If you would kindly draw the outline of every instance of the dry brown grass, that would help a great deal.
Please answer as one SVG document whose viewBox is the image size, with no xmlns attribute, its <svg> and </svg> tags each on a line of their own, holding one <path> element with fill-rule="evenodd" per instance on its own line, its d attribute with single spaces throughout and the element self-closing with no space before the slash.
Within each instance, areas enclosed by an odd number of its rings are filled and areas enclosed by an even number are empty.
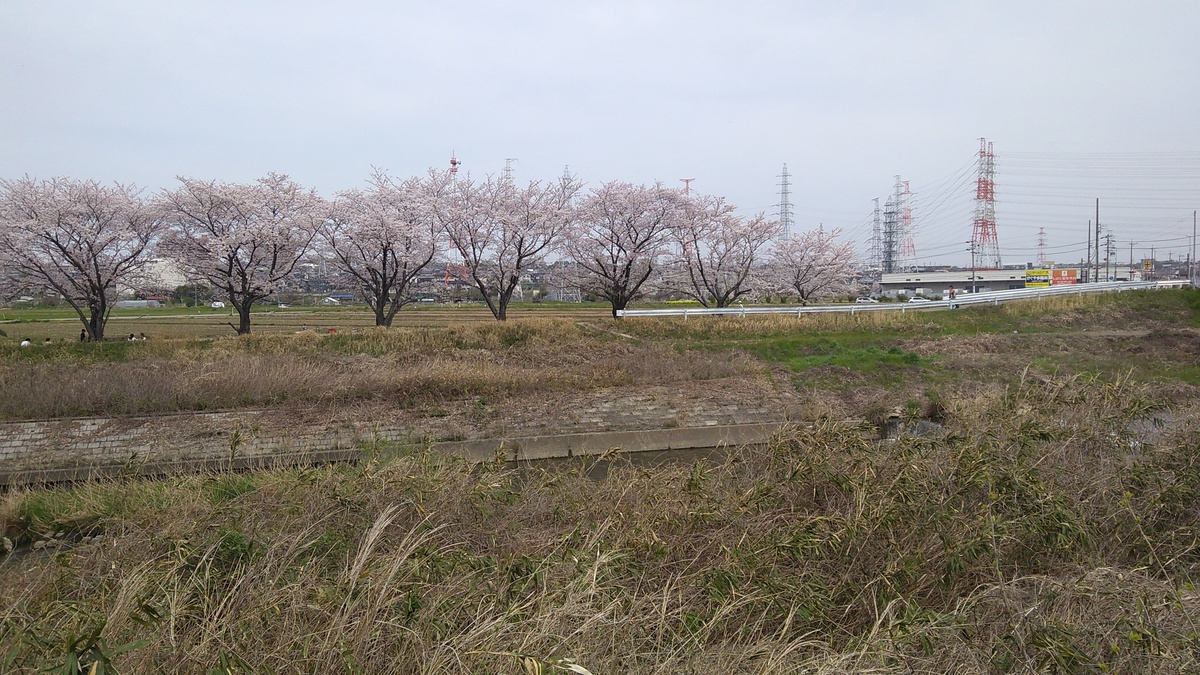
<svg viewBox="0 0 1200 675">
<path fill-rule="evenodd" d="M 0 370 L 0 419 L 37 419 L 91 415 L 120 415 L 274 405 L 286 402 L 324 403 L 374 399 L 403 405 L 476 396 L 498 397 L 530 392 L 548 392 L 632 384 L 655 384 L 741 375 L 761 368 L 744 355 L 684 354 L 666 346 L 609 340 L 583 333 L 575 322 L 551 319 L 455 325 L 440 329 L 369 330 L 359 334 L 322 335 L 312 332 L 283 335 L 256 334 L 219 340 L 134 343 L 120 346 L 119 360 L 103 360 L 104 353 L 64 349 L 54 358 L 16 359 Z"/>
<path fill-rule="evenodd" d="M 166 340 L 98 345 L 59 344 L 27 350 L 0 344 L 0 420 L 89 415 L 116 415 L 274 405 L 283 402 L 315 403 L 378 400 L 405 405 L 442 399 L 631 384 L 659 384 L 759 372 L 762 368 L 736 349 L 799 337 L 833 336 L 851 351 L 859 345 L 898 345 L 915 354 L 943 360 L 968 378 L 988 381 L 1013 373 L 1039 355 L 1064 364 L 1066 373 L 1110 367 L 1095 356 L 1119 360 L 1130 347 L 1093 342 L 1087 331 L 1138 328 L 1159 329 L 1138 344 L 1146 372 L 1174 368 L 1189 382 L 1198 378 L 1184 358 L 1193 335 L 1177 326 L 1190 305 L 1164 292 L 1132 302 L 1095 295 L 1014 303 L 994 308 L 948 312 L 860 313 L 853 315 L 763 315 L 615 321 L 563 310 L 507 322 L 484 321 L 429 327 L 367 328 L 351 332 L 256 333 L 238 338 Z M 823 405 L 823 393 L 812 397 L 813 408 L 861 415 L 865 405 L 848 400 L 879 397 L 840 394 L 841 405 Z M 891 385 L 889 371 L 881 368 L 869 386 Z M 861 385 L 858 374 L 845 370 L 845 388 Z M 808 374 L 819 380 L 840 377 L 829 368 Z M 447 312 L 413 312 L 443 319 L 457 314 Z M 280 315 L 279 321 L 306 321 L 305 316 Z M 1070 336 L 1044 332 L 1055 327 L 1069 328 Z M 1174 322 L 1154 323 L 1160 314 Z M 810 376 L 798 385 L 811 386 Z"/>
<path fill-rule="evenodd" d="M 573 660 L 595 673 L 761 673 L 1196 672 L 1199 600 L 1193 586 L 1200 567 L 1200 454 L 1196 425 L 1179 403 L 1123 378 L 1047 378 L 1028 375 L 1016 384 L 949 391 L 943 400 L 944 435 L 880 444 L 834 424 L 794 430 L 769 447 L 732 453 L 729 460 L 640 467 L 617 461 L 599 483 L 577 471 L 497 464 L 471 466 L 414 449 L 375 449 L 375 459 L 360 466 L 181 478 L 160 482 L 111 482 L 7 494 L 0 502 L 2 531 L 23 550 L 0 566 L 0 661 L 12 673 L 57 665 L 72 652 L 91 658 L 118 645 L 135 645 L 114 659 L 124 672 L 375 672 L 420 673 L 519 672 L 526 657 L 559 672 Z M 1143 422 L 1170 413 L 1176 421 L 1162 430 Z M 99 628 L 107 647 L 76 639 Z"/>
</svg>

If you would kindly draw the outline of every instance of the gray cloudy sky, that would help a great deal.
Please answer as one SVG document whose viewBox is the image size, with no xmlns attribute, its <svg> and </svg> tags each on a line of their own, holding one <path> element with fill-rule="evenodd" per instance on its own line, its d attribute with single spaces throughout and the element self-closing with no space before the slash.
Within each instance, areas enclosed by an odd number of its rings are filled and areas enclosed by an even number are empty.
<svg viewBox="0 0 1200 675">
<path fill-rule="evenodd" d="M 1050 259 L 1079 260 L 1096 197 L 1126 260 L 1128 244 L 1181 256 L 1190 248 L 1192 210 L 1200 205 L 1200 2 L 1106 1 L 971 2 L 595 1 L 284 2 L 42 1 L 0 0 L 0 177 L 61 175 L 136 183 L 152 191 L 172 186 L 176 175 L 244 182 L 275 170 L 326 194 L 362 185 L 374 165 L 404 177 L 446 165 L 453 150 L 473 177 L 500 172 L 510 157 L 518 180 L 555 178 L 565 165 L 586 182 L 696 179 L 692 189 L 725 196 L 748 212 L 777 211 L 780 167 L 789 165 L 797 229 L 840 227 L 862 247 L 869 235 L 872 197 L 888 198 L 897 173 L 913 187 L 917 257 L 926 262 L 963 262 L 970 233 L 978 137 L 995 142 L 998 234 L 1006 263 L 1035 259 L 1038 228 L 1045 227 Z"/>
</svg>

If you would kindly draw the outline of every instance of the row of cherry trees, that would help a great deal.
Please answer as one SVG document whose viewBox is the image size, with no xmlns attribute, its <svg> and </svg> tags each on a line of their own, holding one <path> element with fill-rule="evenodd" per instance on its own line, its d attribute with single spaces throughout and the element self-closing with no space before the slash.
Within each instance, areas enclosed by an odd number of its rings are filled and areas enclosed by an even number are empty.
<svg viewBox="0 0 1200 675">
<path fill-rule="evenodd" d="M 588 191 L 573 177 L 519 186 L 510 180 L 490 178 L 480 181 L 432 170 L 425 176 L 399 180 L 376 170 L 365 189 L 344 191 L 327 201 L 283 175 L 273 174 L 245 184 L 179 178 L 179 186 L 144 200 L 135 187 L 61 178 L 0 180 L 0 289 L 39 285 L 55 290 L 78 314 L 92 340 L 102 339 L 108 314 L 120 289 L 145 287 L 153 258 L 171 260 L 189 279 L 205 281 L 224 296 L 238 313 L 237 333 L 250 333 L 252 305 L 275 294 L 306 256 L 321 256 L 354 280 L 369 300 L 379 326 L 390 326 L 397 312 L 412 299 L 419 274 L 453 257 L 498 320 L 504 320 L 523 273 L 555 254 L 575 262 L 572 283 L 612 304 L 613 315 L 647 293 L 673 290 L 709 306 L 727 306 L 753 293 L 798 297 L 803 301 L 848 291 L 853 278 L 853 247 L 837 241 L 838 232 L 813 231 L 780 240 L 778 222 L 759 216 L 745 219 L 721 198 L 689 195 L 678 189 L 610 182 Z"/>
</svg>

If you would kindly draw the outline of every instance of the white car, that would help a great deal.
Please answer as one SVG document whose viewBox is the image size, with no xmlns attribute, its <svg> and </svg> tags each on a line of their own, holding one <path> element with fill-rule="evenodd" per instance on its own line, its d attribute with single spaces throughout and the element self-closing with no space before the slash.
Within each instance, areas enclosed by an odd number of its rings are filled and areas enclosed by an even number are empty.
<svg viewBox="0 0 1200 675">
<path fill-rule="evenodd" d="M 923 303 L 932 302 L 929 299 L 921 297 L 913 297 L 908 300 L 909 303 Z"/>
<path fill-rule="evenodd" d="M 855 299 L 855 304 L 877 304 L 879 301 L 873 298 L 867 297 L 860 297 Z"/>
<path fill-rule="evenodd" d="M 221 309 L 225 308 L 225 303 L 221 301 L 213 301 L 210 306 L 213 308 Z"/>
</svg>

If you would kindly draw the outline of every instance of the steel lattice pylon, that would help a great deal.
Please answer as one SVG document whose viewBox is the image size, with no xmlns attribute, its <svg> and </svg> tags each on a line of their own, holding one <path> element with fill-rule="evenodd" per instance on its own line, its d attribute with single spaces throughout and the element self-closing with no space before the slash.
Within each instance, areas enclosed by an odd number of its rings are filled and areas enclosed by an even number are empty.
<svg viewBox="0 0 1200 675">
<path fill-rule="evenodd" d="M 897 174 L 896 179 L 896 192 L 895 196 L 900 218 L 899 265 L 904 268 L 910 268 L 915 267 L 917 262 L 914 235 L 914 226 L 911 207 L 912 193 L 909 187 L 909 181 L 903 180 Z"/>
<path fill-rule="evenodd" d="M 873 269 L 882 271 L 883 267 L 882 260 L 882 241 L 881 218 L 881 212 L 879 204 L 879 198 L 873 198 L 874 205 L 872 227 L 872 233 L 869 245 L 868 259 L 870 267 Z"/>
<path fill-rule="evenodd" d="M 994 174 L 995 168 L 993 146 L 986 138 L 981 138 L 976 198 L 976 208 L 973 222 L 972 245 L 979 269 L 1001 269 L 1002 265 L 998 243 L 995 214 L 995 191 Z"/>
<path fill-rule="evenodd" d="M 885 204 L 883 214 L 882 248 L 881 253 L 881 268 L 883 273 L 888 274 L 900 271 L 897 259 L 897 252 L 901 233 L 899 231 L 900 227 L 899 216 L 895 196 L 888 198 Z"/>
<path fill-rule="evenodd" d="M 780 230 L 779 239 L 787 239 L 792 234 L 793 222 L 793 211 L 790 198 L 790 175 L 786 163 L 783 166 L 782 173 L 778 176 L 781 180 L 779 185 L 780 189 L 779 217 L 780 225 Z"/>
</svg>

